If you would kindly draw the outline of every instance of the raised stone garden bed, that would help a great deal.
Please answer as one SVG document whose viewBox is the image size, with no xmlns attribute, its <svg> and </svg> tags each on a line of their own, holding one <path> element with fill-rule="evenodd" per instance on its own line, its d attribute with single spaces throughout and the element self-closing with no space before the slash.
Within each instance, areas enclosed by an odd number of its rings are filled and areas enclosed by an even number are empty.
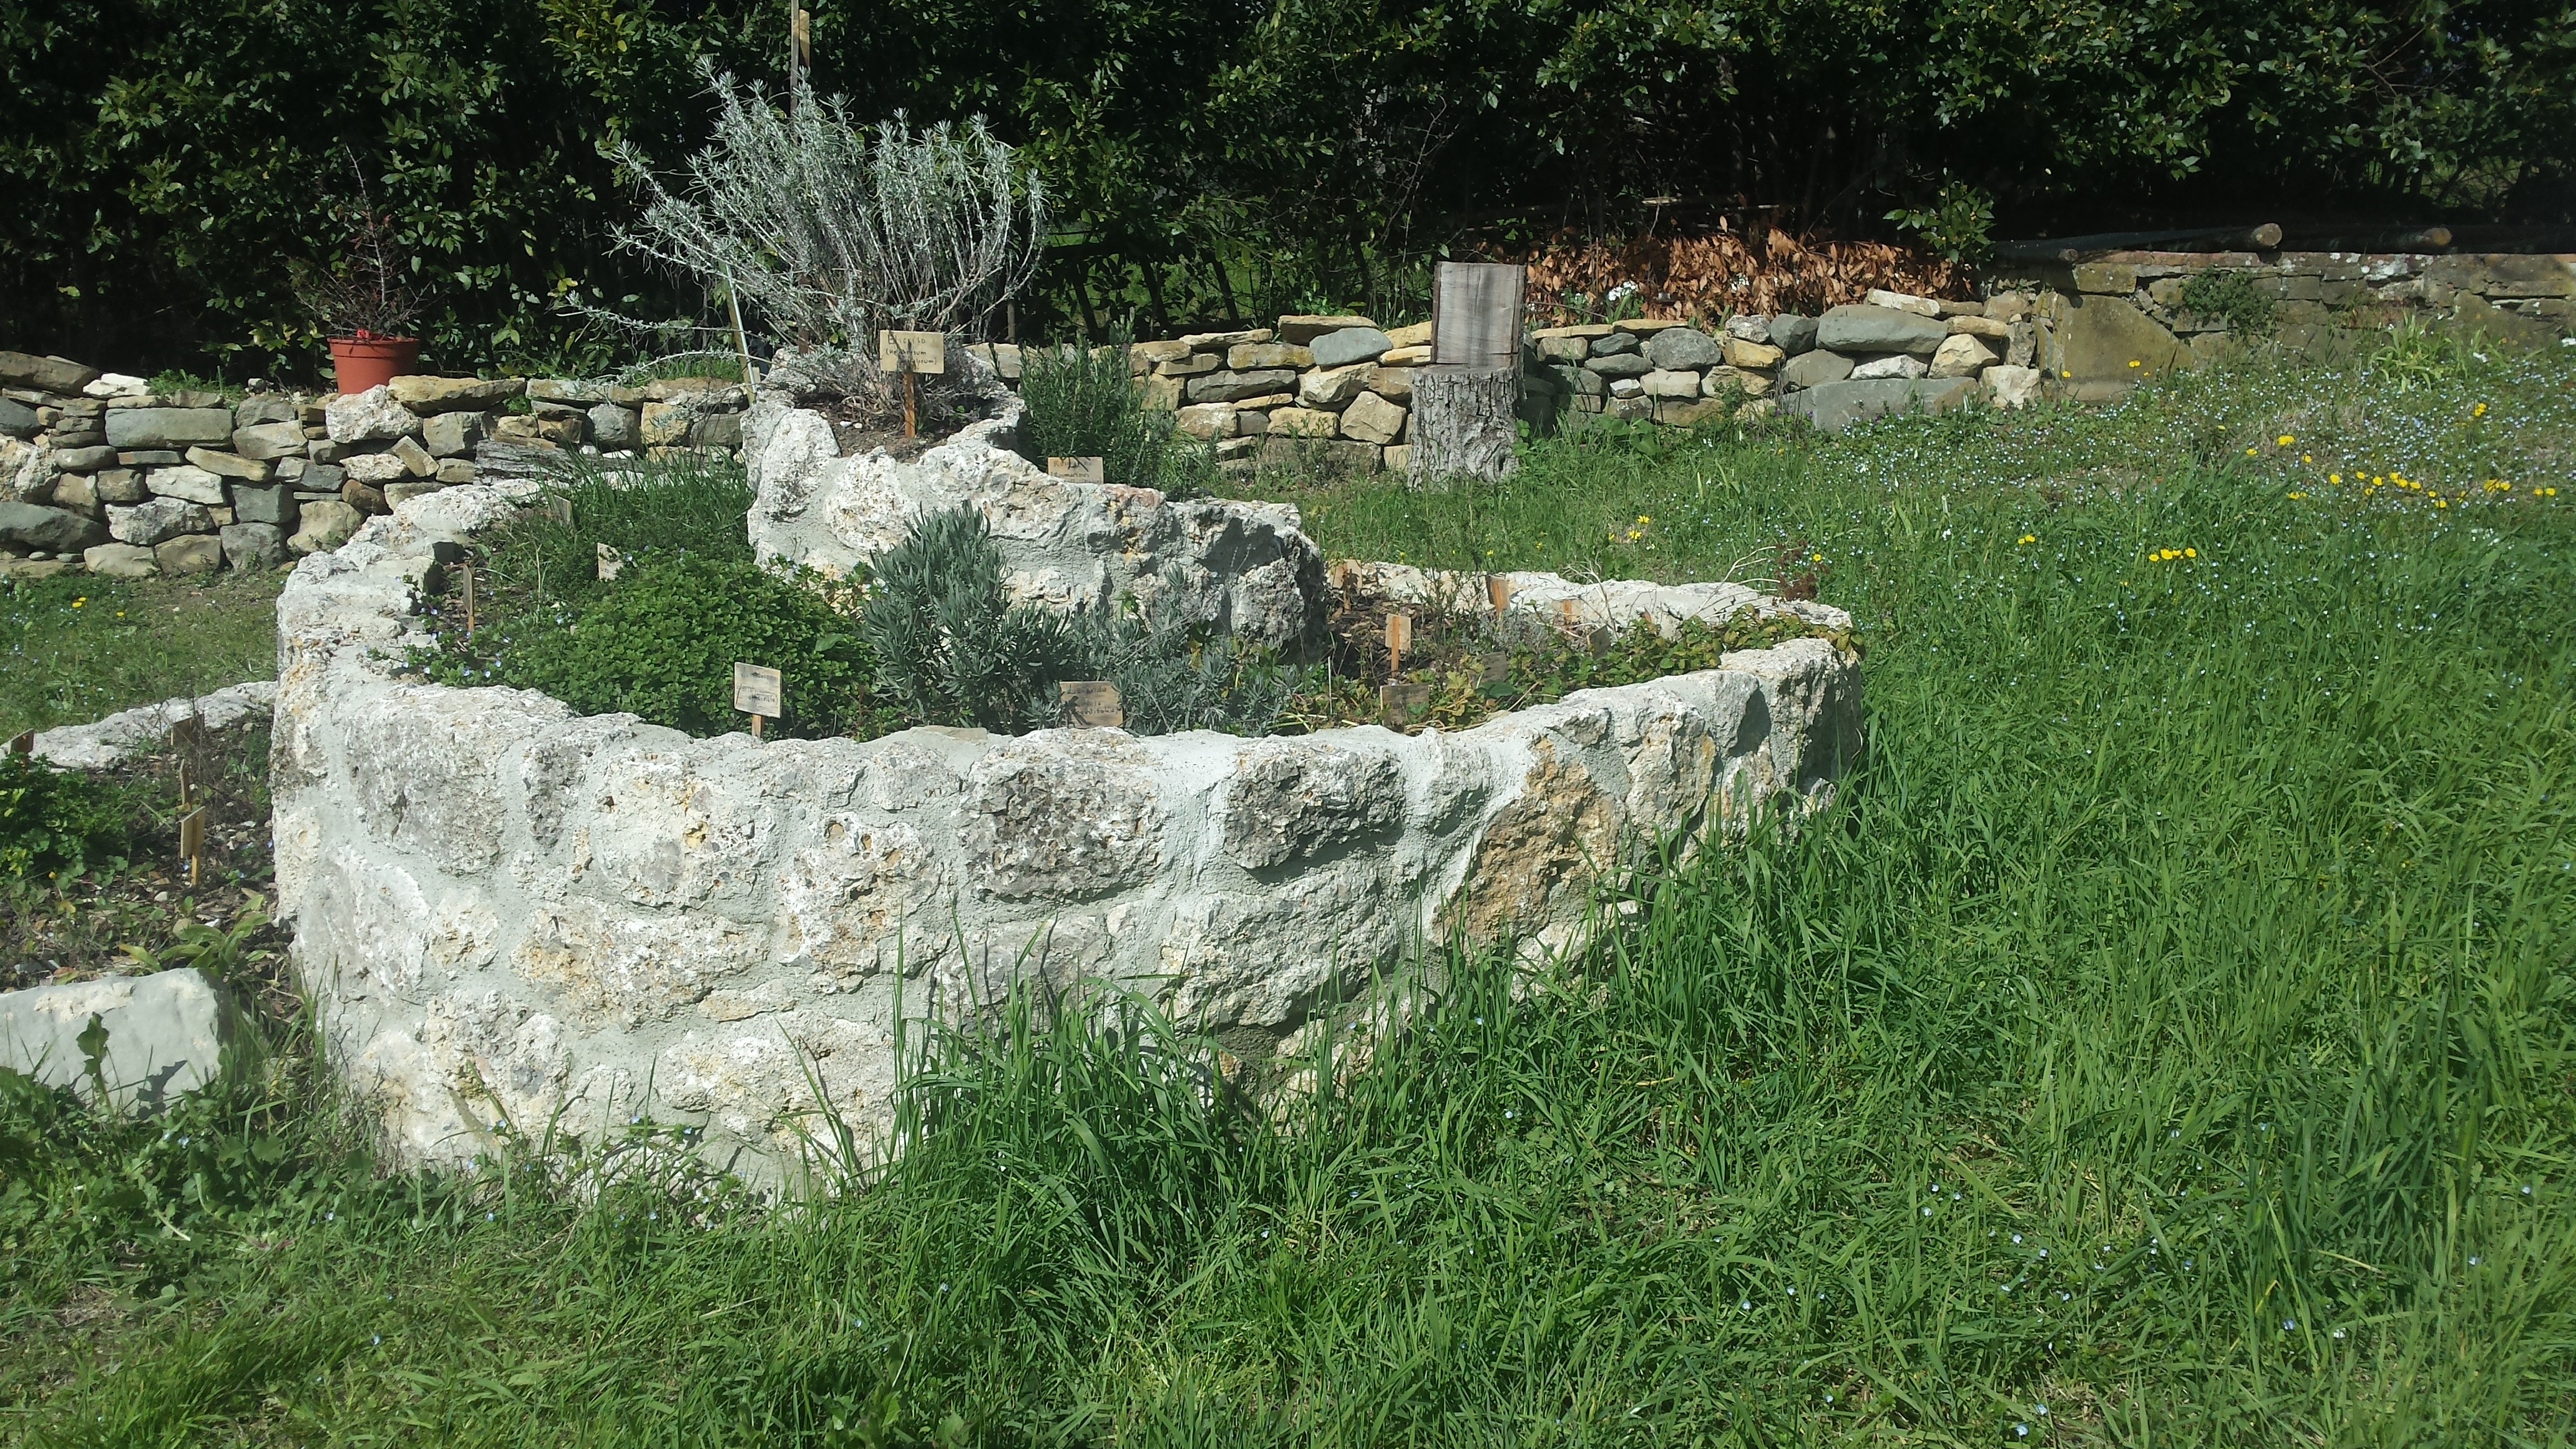
<svg viewBox="0 0 2576 1449">
<path fill-rule="evenodd" d="M 1717 669 L 1580 693 L 1453 732 L 1346 728 L 1272 739 L 1054 728 L 1018 737 L 921 727 L 870 740 L 695 739 L 624 716 L 581 717 L 539 693 L 423 684 L 399 673 L 419 602 L 466 537 L 534 499 L 533 483 L 464 485 L 402 503 L 339 552 L 303 562 L 283 595 L 273 783 L 280 909 L 296 924 L 298 967 L 341 1070 L 383 1102 L 390 1135 L 408 1158 L 454 1161 L 484 1149 L 497 1122 L 591 1135 L 641 1116 L 702 1127 L 709 1154 L 762 1177 L 779 1171 L 826 1106 L 867 1133 L 882 1129 L 895 1083 L 899 1019 L 970 1013 L 1021 979 L 1114 981 L 1156 994 L 1181 1018 L 1220 1035 L 1256 1077 L 1343 1002 L 1452 936 L 1537 950 L 1574 941 L 1598 880 L 1658 841 L 1693 846 L 1770 808 L 1819 802 L 1860 750 L 1858 672 L 1848 652 L 1819 637 L 1724 656 Z M 1052 479 L 974 428 L 912 461 L 840 456 L 825 420 L 779 408 L 748 419 L 756 541 L 818 567 L 861 558 L 906 509 L 973 501 L 1005 543 L 1022 594 L 1076 605 L 1177 572 L 1212 616 L 1255 636 L 1304 630 L 1321 605 L 1322 562 L 1286 507 L 1199 502 Z M 1593 586 L 1528 576 L 1512 607 L 1622 618 L 1734 611 L 1757 596 L 1728 586 Z M 1849 628 L 1840 612 L 1803 604 L 1820 625 Z"/>
</svg>

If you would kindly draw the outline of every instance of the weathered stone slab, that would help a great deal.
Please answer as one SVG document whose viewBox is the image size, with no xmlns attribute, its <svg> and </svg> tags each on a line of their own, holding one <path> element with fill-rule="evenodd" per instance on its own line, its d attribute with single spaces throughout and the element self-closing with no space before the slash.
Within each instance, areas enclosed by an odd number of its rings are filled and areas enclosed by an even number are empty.
<svg viewBox="0 0 2576 1449">
<path fill-rule="evenodd" d="M 233 431 L 232 413 L 225 408 L 121 408 L 110 408 L 105 415 L 105 433 L 108 444 L 119 449 L 183 449 L 192 445 L 228 445 Z"/>
<path fill-rule="evenodd" d="M 1882 378 L 1824 383 L 1787 396 L 1780 405 L 1783 412 L 1805 417 L 1825 432 L 1839 433 L 1859 422 L 1898 413 L 1942 411 L 1960 404 L 1975 388 L 1974 378 L 1930 379 Z"/>
<path fill-rule="evenodd" d="M 0 501 L 0 541 L 25 549 L 62 554 L 77 553 L 107 540 L 107 533 L 99 522 L 81 513 L 65 509 L 12 501 Z"/>
<path fill-rule="evenodd" d="M 227 1031 L 227 1014 L 211 983 L 199 971 L 184 968 L 143 976 L 119 977 L 0 993 L 0 1066 L 31 1075 L 46 1085 L 71 1088 L 85 1100 L 96 1102 L 100 1082 L 106 1086 L 108 1102 L 119 1109 L 160 1112 L 182 1095 L 215 1082 Z"/>
<path fill-rule="evenodd" d="M 1828 310 L 1819 321 L 1814 345 L 1846 354 L 1908 352 L 1930 355 L 1949 332 L 1945 323 L 1937 318 L 1891 308 L 1863 305 L 1843 305 Z"/>
</svg>

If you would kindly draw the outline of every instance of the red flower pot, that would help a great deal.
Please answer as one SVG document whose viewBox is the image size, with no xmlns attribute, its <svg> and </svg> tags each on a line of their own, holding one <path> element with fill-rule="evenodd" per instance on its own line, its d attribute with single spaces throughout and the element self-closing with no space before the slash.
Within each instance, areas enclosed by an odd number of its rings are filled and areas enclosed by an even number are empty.
<svg viewBox="0 0 2576 1449">
<path fill-rule="evenodd" d="M 351 395 L 386 383 L 393 378 L 415 372 L 420 346 L 419 339 L 364 336 L 329 338 L 338 391 Z"/>
</svg>

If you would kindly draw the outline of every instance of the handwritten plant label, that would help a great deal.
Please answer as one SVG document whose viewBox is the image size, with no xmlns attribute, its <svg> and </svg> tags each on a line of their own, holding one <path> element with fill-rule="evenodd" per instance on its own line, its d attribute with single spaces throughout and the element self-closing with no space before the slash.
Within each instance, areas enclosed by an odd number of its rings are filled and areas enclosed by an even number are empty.
<svg viewBox="0 0 2576 1449">
<path fill-rule="evenodd" d="M 781 716 L 782 676 L 778 669 L 736 662 L 733 675 L 733 704 L 736 711 L 759 717 L 774 719 Z"/>
<path fill-rule="evenodd" d="M 1059 694 L 1066 724 L 1078 727 L 1105 728 L 1124 728 L 1123 702 L 1115 685 L 1104 681 L 1062 681 L 1059 685 Z"/>
<path fill-rule="evenodd" d="M 1079 483 L 1105 484 L 1105 459 L 1095 456 L 1079 457 L 1048 457 L 1046 465 L 1049 475 Z"/>
<path fill-rule="evenodd" d="M 596 564 L 597 578 L 601 581 L 614 581 L 620 576 L 625 559 L 620 551 L 604 542 L 596 545 Z"/>
<path fill-rule="evenodd" d="M 888 330 L 880 332 L 880 371 L 887 373 L 914 373 L 926 375 L 944 374 L 946 337 L 941 332 Z"/>
<path fill-rule="evenodd" d="M 1423 682 L 1382 684 L 1379 691 L 1382 724 L 1391 729 L 1402 730 L 1415 714 L 1428 707 L 1433 686 Z"/>
</svg>

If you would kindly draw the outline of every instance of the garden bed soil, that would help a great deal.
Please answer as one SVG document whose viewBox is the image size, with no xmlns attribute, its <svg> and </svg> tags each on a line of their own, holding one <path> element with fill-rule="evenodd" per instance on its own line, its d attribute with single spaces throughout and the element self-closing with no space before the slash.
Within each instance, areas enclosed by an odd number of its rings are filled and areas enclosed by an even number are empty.
<svg viewBox="0 0 2576 1449">
<path fill-rule="evenodd" d="M 120 798 L 129 822 L 128 859 L 122 867 L 96 866 L 68 883 L 43 880 L 0 881 L 0 990 L 12 990 L 197 964 L 262 993 L 286 990 L 282 974 L 287 932 L 270 920 L 273 891 L 265 729 L 218 736 L 189 760 L 193 801 L 208 811 L 197 883 L 177 858 L 180 754 L 167 747 L 129 759 L 99 776 Z"/>
</svg>

